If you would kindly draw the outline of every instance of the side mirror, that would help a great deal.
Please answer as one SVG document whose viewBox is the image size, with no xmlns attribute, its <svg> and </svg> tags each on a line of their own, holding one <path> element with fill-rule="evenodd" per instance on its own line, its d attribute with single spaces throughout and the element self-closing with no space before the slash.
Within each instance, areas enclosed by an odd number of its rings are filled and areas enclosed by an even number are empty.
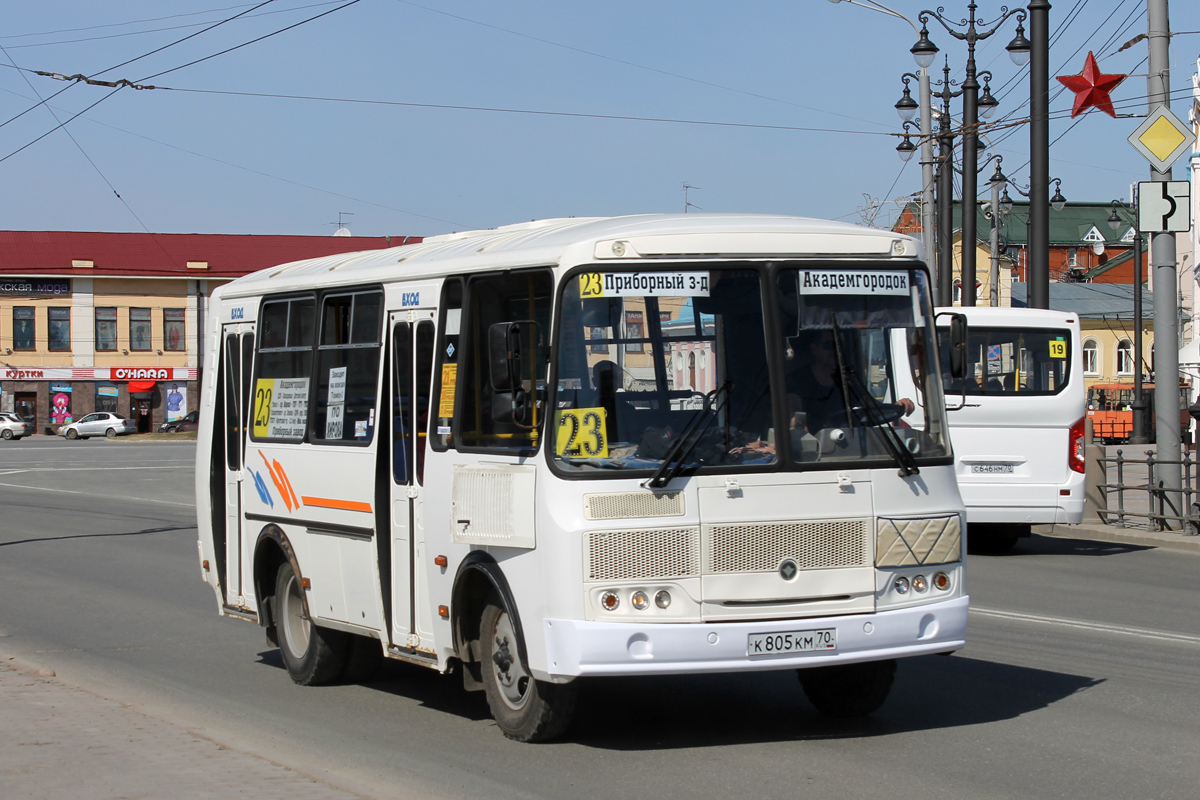
<svg viewBox="0 0 1200 800">
<path fill-rule="evenodd" d="M 968 331 L 967 319 L 964 314 L 950 314 L 949 366 L 951 378 L 961 380 L 966 377 L 967 369 L 967 353 Z"/>
<path fill-rule="evenodd" d="M 548 352 L 541 339 L 540 326 L 532 319 L 492 324 L 488 330 L 488 352 L 489 378 L 493 394 L 493 418 L 499 421 L 514 421 L 524 424 L 531 414 L 532 402 L 530 392 L 536 390 L 537 377 L 548 358 Z"/>
</svg>

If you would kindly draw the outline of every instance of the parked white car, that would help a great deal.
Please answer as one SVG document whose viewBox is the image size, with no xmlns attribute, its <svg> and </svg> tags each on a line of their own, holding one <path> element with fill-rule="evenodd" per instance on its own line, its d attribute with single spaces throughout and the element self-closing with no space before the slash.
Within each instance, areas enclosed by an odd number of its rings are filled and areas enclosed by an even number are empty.
<svg viewBox="0 0 1200 800">
<path fill-rule="evenodd" d="M 22 437 L 33 433 L 33 426 L 14 413 L 6 412 L 0 412 L 0 436 L 6 440 L 18 439 Z"/>
<path fill-rule="evenodd" d="M 115 413 L 107 412 L 95 412 L 85 416 L 78 421 L 62 426 L 58 433 L 69 439 L 85 438 L 103 435 L 110 439 L 120 435 L 136 433 L 137 429 L 135 422 Z"/>
</svg>

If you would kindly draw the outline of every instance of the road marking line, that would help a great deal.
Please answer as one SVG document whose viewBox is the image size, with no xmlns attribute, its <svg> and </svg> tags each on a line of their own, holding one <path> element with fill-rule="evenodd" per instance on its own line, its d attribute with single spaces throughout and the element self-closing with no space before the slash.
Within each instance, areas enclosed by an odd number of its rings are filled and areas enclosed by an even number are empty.
<svg viewBox="0 0 1200 800">
<path fill-rule="evenodd" d="M 25 468 L 0 469 L 0 475 L 9 475 L 36 472 L 88 471 L 94 471 L 96 467 L 82 468 L 36 467 L 29 467 Z M 193 468 L 195 464 L 189 463 L 172 466 L 163 466 L 157 465 L 153 462 L 145 462 L 141 465 L 132 467 L 104 467 L 103 471 L 139 470 L 156 469 L 188 469 Z"/>
<path fill-rule="evenodd" d="M 16 484 L 0 483 L 0 487 L 6 487 L 37 491 L 47 491 L 59 494 L 70 494 L 112 500 L 123 500 L 135 502 L 155 503 L 195 509 L 195 503 L 182 503 L 139 497 L 118 496 L 103 494 L 90 493 L 53 487 L 41 487 Z"/>
<path fill-rule="evenodd" d="M 1146 638 L 1195 644 L 1200 644 L 1200 636 L 1106 624 L 1086 621 L 1036 615 L 972 606 L 969 611 L 987 616 L 1010 619 L 1041 624 L 1056 625 Z"/>
</svg>

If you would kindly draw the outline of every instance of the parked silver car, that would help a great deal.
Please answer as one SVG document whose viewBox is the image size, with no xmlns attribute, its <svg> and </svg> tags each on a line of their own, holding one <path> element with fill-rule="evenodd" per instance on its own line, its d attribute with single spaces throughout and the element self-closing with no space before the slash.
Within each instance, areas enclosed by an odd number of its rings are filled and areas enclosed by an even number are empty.
<svg viewBox="0 0 1200 800">
<path fill-rule="evenodd" d="M 0 412 L 0 436 L 6 440 L 18 439 L 22 437 L 33 433 L 33 425 L 25 421 L 15 413 L 5 412 Z"/>
<path fill-rule="evenodd" d="M 135 422 L 115 413 L 107 412 L 95 412 L 85 416 L 78 421 L 61 427 L 58 433 L 69 439 L 85 438 L 103 435 L 110 439 L 120 435 L 136 433 L 137 429 Z"/>
</svg>

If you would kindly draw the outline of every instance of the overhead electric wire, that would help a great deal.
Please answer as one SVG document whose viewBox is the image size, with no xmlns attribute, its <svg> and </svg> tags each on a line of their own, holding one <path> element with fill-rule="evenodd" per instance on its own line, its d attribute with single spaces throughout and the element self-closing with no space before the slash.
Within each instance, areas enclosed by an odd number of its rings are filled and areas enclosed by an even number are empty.
<svg viewBox="0 0 1200 800">
<path fill-rule="evenodd" d="M 0 35 L 0 40 L 52 35 L 77 32 L 152 22 L 156 22 L 211 13 L 217 13 L 253 5 L 253 3 L 247 3 L 216 9 L 209 9 L 204 11 L 190 12 L 159 17 L 142 19 L 116 23 L 106 23 L 97 25 L 48 31 L 19 34 Z"/>
<path fill-rule="evenodd" d="M 8 49 L 23 49 L 53 46 L 98 41 L 176 30 L 199 27 L 209 23 L 198 22 L 159 28 L 154 28 L 129 32 L 67 40 L 19 45 L 9 45 Z M 335 5 L 339 0 L 329 0 L 323 2 L 264 12 L 260 14 L 247 14 L 244 19 L 250 19 L 293 12 L 321 6 Z"/>
</svg>

